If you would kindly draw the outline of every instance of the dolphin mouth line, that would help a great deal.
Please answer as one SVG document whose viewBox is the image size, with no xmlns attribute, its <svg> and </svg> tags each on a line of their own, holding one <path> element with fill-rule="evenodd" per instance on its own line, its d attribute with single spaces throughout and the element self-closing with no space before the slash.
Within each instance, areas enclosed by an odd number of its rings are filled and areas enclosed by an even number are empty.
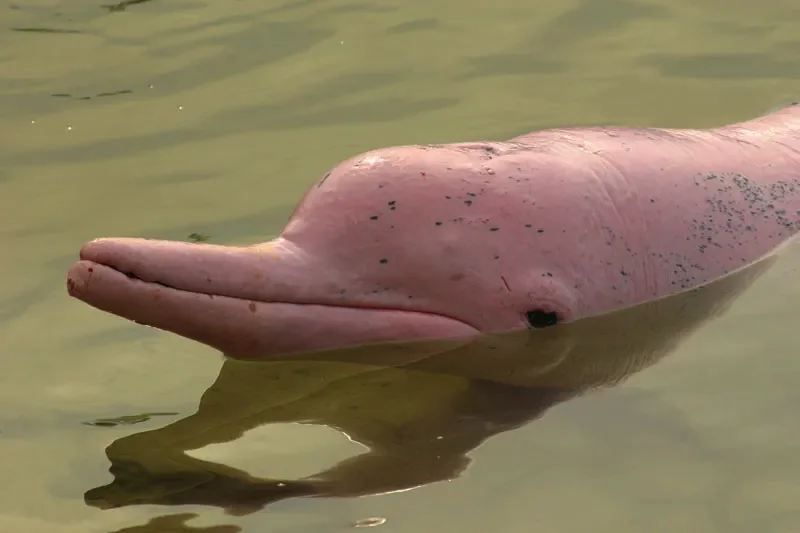
<svg viewBox="0 0 800 533">
<path fill-rule="evenodd" d="M 138 281 L 143 283 L 157 285 L 173 290 L 187 292 L 195 292 L 193 291 L 189 291 L 158 281 L 148 281 L 143 279 L 139 277 L 134 273 L 130 271 L 122 271 L 115 268 L 111 266 L 92 262 L 97 266 L 110 269 L 120 273 L 124 275 L 129 279 Z M 209 294 L 210 297 L 214 295 Z"/>
<path fill-rule="evenodd" d="M 110 270 L 125 276 L 132 283 L 140 283 L 146 285 L 159 286 L 166 290 L 189 294 L 205 295 L 212 299 L 216 297 L 221 297 L 244 302 L 254 302 L 266 305 L 273 304 L 285 304 L 303 306 L 327 307 L 333 309 L 350 309 L 399 312 L 443 318 L 463 325 L 472 329 L 477 335 L 482 333 L 477 327 L 459 318 L 436 312 L 411 308 L 373 305 L 364 304 L 358 305 L 351 303 L 343 305 L 329 303 L 288 301 L 282 300 L 261 300 L 257 298 L 244 297 L 225 294 L 217 294 L 178 287 L 156 280 L 145 280 L 132 271 L 123 271 L 110 265 L 91 260 L 83 260 L 92 264 L 94 268 L 102 268 Z M 86 287 L 91 284 L 90 278 Z"/>
</svg>

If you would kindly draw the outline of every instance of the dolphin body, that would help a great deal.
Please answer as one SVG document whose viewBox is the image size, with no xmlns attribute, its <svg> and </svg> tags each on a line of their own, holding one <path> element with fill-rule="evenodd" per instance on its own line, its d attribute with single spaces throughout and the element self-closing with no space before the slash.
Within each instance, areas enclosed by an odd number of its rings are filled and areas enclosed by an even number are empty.
<svg viewBox="0 0 800 533">
<path fill-rule="evenodd" d="M 705 285 L 779 251 L 800 230 L 800 105 L 794 103 L 749 121 L 703 130 L 613 127 L 585 127 L 541 130 L 504 141 L 388 147 L 343 160 L 308 190 L 277 239 L 244 247 L 126 238 L 103 238 L 86 243 L 66 276 L 69 294 L 99 309 L 204 343 L 236 359 L 268 359 L 284 354 L 389 341 L 423 339 L 472 339 L 481 334 L 553 326 L 626 308 Z"/>
</svg>

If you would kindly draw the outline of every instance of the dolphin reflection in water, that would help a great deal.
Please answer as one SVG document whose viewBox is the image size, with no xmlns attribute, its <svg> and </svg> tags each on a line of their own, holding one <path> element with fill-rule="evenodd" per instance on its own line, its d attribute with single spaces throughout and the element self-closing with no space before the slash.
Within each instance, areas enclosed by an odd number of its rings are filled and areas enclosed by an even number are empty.
<svg viewBox="0 0 800 533">
<path fill-rule="evenodd" d="M 282 360 L 247 362 L 226 359 L 214 384 L 203 394 L 196 413 L 158 429 L 128 435 L 115 440 L 106 450 L 113 479 L 109 484 L 88 490 L 84 499 L 89 506 L 105 509 L 142 504 L 173 506 L 192 504 L 220 507 L 233 514 L 246 514 L 283 499 L 299 497 L 356 497 L 409 489 L 456 478 L 465 471 L 470 461 L 467 454 L 489 438 L 536 420 L 549 408 L 598 388 L 614 386 L 633 374 L 656 363 L 701 325 L 724 312 L 736 297 L 771 266 L 776 256 L 770 256 L 706 285 L 645 304 L 551 328 L 488 336 L 477 339 L 383 344 L 291 355 Z M 262 479 L 228 466 L 191 457 L 184 452 L 235 440 L 251 429 L 269 424 L 294 422 L 323 425 L 342 432 L 370 450 L 303 479 Z"/>
</svg>

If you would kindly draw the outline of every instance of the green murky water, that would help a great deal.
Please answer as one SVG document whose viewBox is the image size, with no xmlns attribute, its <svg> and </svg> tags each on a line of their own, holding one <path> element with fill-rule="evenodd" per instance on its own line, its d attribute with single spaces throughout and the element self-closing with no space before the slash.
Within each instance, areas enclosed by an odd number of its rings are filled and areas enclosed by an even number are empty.
<svg viewBox="0 0 800 533">
<path fill-rule="evenodd" d="M 279 499 L 262 510 L 247 502 L 259 488 L 257 478 L 292 479 L 328 469 L 366 449 L 330 427 L 290 423 L 308 417 L 347 431 L 354 418 L 341 419 L 341 406 L 365 407 L 357 430 L 402 456 L 405 427 L 434 433 L 465 382 L 445 375 L 393 373 L 385 381 L 358 378 L 359 368 L 339 363 L 293 367 L 259 380 L 258 372 L 225 363 L 211 350 L 174 336 L 141 328 L 67 299 L 63 273 L 83 241 L 101 235 L 129 235 L 235 243 L 261 242 L 275 234 L 306 187 L 336 161 L 360 151 L 390 144 L 499 138 L 550 125 L 606 123 L 703 127 L 748 118 L 800 94 L 800 7 L 795 0 L 585 0 L 578 2 L 363 0 L 132 1 L 110 4 L 84 0 L 0 2 L 0 470 L 0 530 L 10 532 L 96 533 L 338 531 L 371 524 L 385 532 L 455 531 L 648 532 L 795 532 L 800 520 L 800 428 L 798 417 L 800 254 L 795 246 L 721 318 L 706 325 L 669 356 L 617 387 L 561 403 L 519 429 L 501 433 L 468 453 L 473 463 L 452 481 L 426 484 L 459 469 L 456 463 L 437 470 L 439 456 L 428 457 L 425 472 L 397 465 L 363 469 L 353 484 L 416 472 L 397 486 L 423 485 L 413 490 L 359 498 Z M 159 480 L 130 474 L 110 490 L 109 455 L 123 467 L 134 457 L 162 473 L 174 470 L 175 452 L 202 446 L 189 454 L 227 484 L 215 493 L 147 505 L 195 478 Z M 235 499 L 226 514 L 213 504 Z"/>
</svg>

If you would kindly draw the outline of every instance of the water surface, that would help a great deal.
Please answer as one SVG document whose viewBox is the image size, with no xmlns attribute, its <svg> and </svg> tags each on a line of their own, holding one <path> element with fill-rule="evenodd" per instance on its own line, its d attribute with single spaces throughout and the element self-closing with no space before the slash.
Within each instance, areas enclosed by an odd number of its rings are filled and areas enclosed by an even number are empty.
<svg viewBox="0 0 800 533">
<path fill-rule="evenodd" d="M 795 246 L 721 318 L 706 325 L 669 356 L 614 388 L 561 403 L 524 427 L 495 436 L 469 454 L 474 461 L 461 477 L 403 492 L 359 498 L 288 499 L 238 517 L 214 507 L 139 505 L 103 510 L 85 503 L 83 493 L 111 482 L 105 448 L 125 436 L 159 428 L 188 417 L 223 368 L 221 357 L 206 347 L 103 314 L 66 297 L 64 274 L 82 241 L 104 235 L 187 239 L 192 233 L 220 243 L 251 243 L 274 237 L 303 191 L 338 160 L 366 149 L 393 144 L 500 138 L 547 126 L 602 123 L 700 127 L 747 119 L 798 95 L 800 5 L 793 0 L 737 1 L 642 0 L 499 2 L 356 0 L 130 1 L 42 0 L 0 3 L 0 291 L 0 476 L 0 529 L 11 532 L 110 533 L 277 531 L 344 531 L 368 516 L 386 518 L 381 531 L 445 531 L 664 532 L 681 529 L 712 532 L 795 531 L 800 519 L 800 427 L 797 423 L 800 323 L 800 254 Z M 194 455 L 258 476 L 293 478 L 324 470 L 364 449 L 326 427 L 276 424 L 256 428 L 232 442 L 199 450 Z M 461 390 L 462 382 L 439 377 L 433 386 L 437 399 L 406 413 L 410 424 Z"/>
</svg>

